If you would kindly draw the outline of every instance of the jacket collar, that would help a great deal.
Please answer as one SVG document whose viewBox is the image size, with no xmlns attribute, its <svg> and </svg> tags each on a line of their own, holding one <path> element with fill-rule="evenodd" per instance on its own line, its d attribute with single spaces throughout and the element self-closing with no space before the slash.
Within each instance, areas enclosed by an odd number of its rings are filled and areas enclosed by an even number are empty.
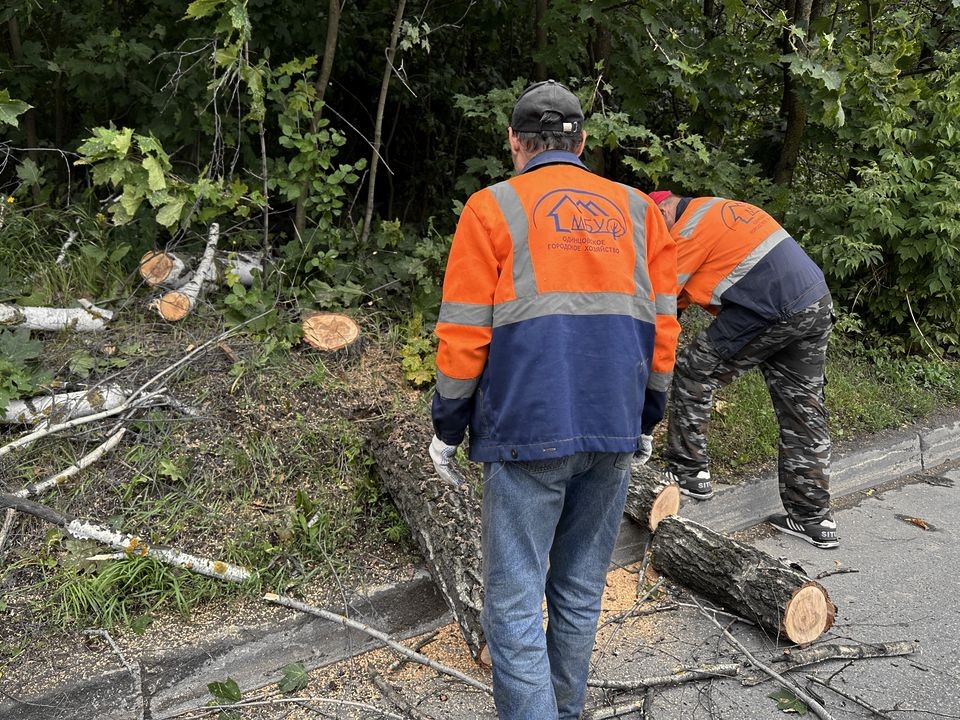
<svg viewBox="0 0 960 720">
<path fill-rule="evenodd" d="M 547 150 L 538 154 L 529 160 L 519 174 L 522 174 L 546 165 L 563 164 L 570 164 L 578 166 L 586 170 L 587 168 L 576 154 L 570 152 L 557 150 Z"/>
</svg>

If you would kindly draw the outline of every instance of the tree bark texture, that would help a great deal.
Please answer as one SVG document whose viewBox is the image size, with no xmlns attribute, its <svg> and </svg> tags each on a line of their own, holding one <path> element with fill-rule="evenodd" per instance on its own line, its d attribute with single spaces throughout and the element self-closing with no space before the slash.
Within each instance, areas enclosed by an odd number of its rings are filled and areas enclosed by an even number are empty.
<svg viewBox="0 0 960 720">
<path fill-rule="evenodd" d="M 33 330 L 50 331 L 58 331 L 67 330 L 81 332 L 95 332 L 103 329 L 113 316 L 112 311 L 97 307 L 85 300 L 79 300 L 80 308 L 27 307 L 0 303 L 0 327 L 19 327 Z"/>
<path fill-rule="evenodd" d="M 205 286 L 215 282 L 217 276 L 215 262 L 216 247 L 219 240 L 219 226 L 216 222 L 210 226 L 208 239 L 203 256 L 196 270 L 188 281 L 176 290 L 169 291 L 156 301 L 155 305 L 162 318 L 168 321 L 179 321 L 188 315 L 194 308 Z"/>
<path fill-rule="evenodd" d="M 394 70 L 394 62 L 406 0 L 399 0 L 392 28 L 389 46 L 386 50 L 386 63 L 381 85 L 374 128 L 373 147 L 371 158 L 368 185 L 367 203 L 361 239 L 361 247 L 365 247 L 369 238 L 372 226 L 376 178 L 382 144 L 382 130 L 384 113 L 390 78 Z"/>
<path fill-rule="evenodd" d="M 651 542 L 652 563 L 655 568 L 690 590 L 755 623 L 762 628 L 776 634 L 781 634 L 797 644 L 811 643 L 833 625 L 836 609 L 825 588 L 798 571 L 756 548 L 733 540 L 690 520 L 674 516 L 665 518 L 659 524 Z"/>
<path fill-rule="evenodd" d="M 665 476 L 647 465 L 632 468 L 624 513 L 647 530 L 654 531 L 662 519 L 671 515 L 676 515 L 680 506 L 680 494 L 678 484 L 667 480 Z"/>
<path fill-rule="evenodd" d="M 467 645 L 475 660 L 486 662 L 485 643 L 480 623 L 482 604 L 481 503 L 469 484 L 456 487 L 441 480 L 436 474 L 428 454 L 433 431 L 429 417 L 415 412 L 387 416 L 369 439 L 379 478 L 390 494 L 410 529 L 434 581 L 444 596 L 459 625 Z"/>
</svg>

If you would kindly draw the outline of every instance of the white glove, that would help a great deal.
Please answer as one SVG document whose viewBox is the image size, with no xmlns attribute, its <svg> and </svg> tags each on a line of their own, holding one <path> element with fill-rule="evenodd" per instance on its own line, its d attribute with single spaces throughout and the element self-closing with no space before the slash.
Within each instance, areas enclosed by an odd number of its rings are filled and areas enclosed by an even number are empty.
<svg viewBox="0 0 960 720">
<path fill-rule="evenodd" d="M 653 448 L 652 444 L 653 440 L 652 435 L 641 435 L 640 440 L 640 449 L 635 452 L 633 462 L 634 465 L 643 466 L 651 458 Z"/>
<path fill-rule="evenodd" d="M 434 435 L 429 448 L 429 454 L 438 475 L 444 481 L 458 488 L 467 481 L 453 460 L 457 450 L 457 445 L 448 445 Z"/>
</svg>

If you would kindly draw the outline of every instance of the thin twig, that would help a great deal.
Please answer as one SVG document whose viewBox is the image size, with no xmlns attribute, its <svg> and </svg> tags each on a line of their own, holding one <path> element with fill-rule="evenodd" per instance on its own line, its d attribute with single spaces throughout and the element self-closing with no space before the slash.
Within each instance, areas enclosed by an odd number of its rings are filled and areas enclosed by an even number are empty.
<svg viewBox="0 0 960 720">
<path fill-rule="evenodd" d="M 370 677 L 371 681 L 374 683 L 386 700 L 402 711 L 405 717 L 410 718 L 410 720 L 431 720 L 433 719 L 421 712 L 401 695 L 377 672 L 371 670 Z"/>
<path fill-rule="evenodd" d="M 709 665 L 697 668 L 681 669 L 669 675 L 649 677 L 625 681 L 603 680 L 588 680 L 587 686 L 624 691 L 632 691 L 654 687 L 679 685 L 689 682 L 720 677 L 735 677 L 739 672 L 742 666 L 738 663 L 722 663 L 724 664 Z"/>
<path fill-rule="evenodd" d="M 393 720 L 405 720 L 403 717 L 369 704 L 361 702 L 320 697 L 286 697 L 259 700 L 241 701 L 230 704 L 222 704 L 206 706 L 194 716 L 198 718 L 226 711 L 248 708 L 285 704 L 324 703 L 345 707 L 350 707 L 375 712 L 380 716 L 389 718 Z M 197 712 L 197 709 L 189 709 L 167 717 L 174 718 Z"/>
<path fill-rule="evenodd" d="M 878 709 L 870 704 L 862 698 L 854 694 L 846 692 L 837 688 L 826 681 L 812 674 L 805 675 L 807 680 L 815 684 L 828 689 L 836 694 L 861 706 L 878 717 L 888 720 L 893 720 L 892 716 Z"/>
<path fill-rule="evenodd" d="M 412 648 L 417 653 L 437 638 L 439 630 L 434 630 L 414 644 Z M 387 669 L 388 673 L 393 673 L 399 670 L 408 660 L 404 657 L 396 659 Z"/>
<path fill-rule="evenodd" d="M 834 720 L 833 716 L 819 703 L 807 693 L 759 660 L 725 628 L 718 622 L 714 616 L 703 607 L 695 597 L 691 596 L 700 609 L 703 616 L 709 619 L 721 632 L 726 640 L 744 654 L 753 665 L 769 675 L 781 685 L 791 692 L 822 720 Z"/>
</svg>

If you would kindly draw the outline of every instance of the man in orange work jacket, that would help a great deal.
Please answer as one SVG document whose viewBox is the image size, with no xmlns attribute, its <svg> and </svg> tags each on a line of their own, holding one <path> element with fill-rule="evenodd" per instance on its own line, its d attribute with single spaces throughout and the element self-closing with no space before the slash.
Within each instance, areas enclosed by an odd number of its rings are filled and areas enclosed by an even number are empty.
<svg viewBox="0 0 960 720">
<path fill-rule="evenodd" d="M 471 195 L 462 212 L 448 259 L 438 325 L 437 384 L 433 402 L 434 438 L 429 452 L 441 477 L 451 477 L 451 460 L 469 425 L 469 458 L 483 463 L 482 529 L 484 602 L 481 620 L 492 661 L 494 700 L 501 719 L 542 720 L 577 718 L 584 705 L 587 674 L 607 571 L 623 511 L 632 458 L 663 416 L 677 339 L 675 245 L 653 201 L 637 190 L 593 175 L 579 159 L 586 138 L 583 111 L 575 95 L 553 80 L 528 87 L 515 104 L 508 135 L 516 176 Z M 545 596 L 549 623 L 544 631 L 541 608 Z"/>
<path fill-rule="evenodd" d="M 838 547 L 837 527 L 830 509 L 829 483 L 831 444 L 824 401 L 824 369 L 826 348 L 833 324 L 832 301 L 822 272 L 789 234 L 766 212 L 749 204 L 716 197 L 686 198 L 662 190 L 651 193 L 678 244 L 678 309 L 695 303 L 717 316 L 679 355 L 673 382 L 665 459 L 670 473 L 686 495 L 703 501 L 714 496 L 708 466 L 706 435 L 714 392 L 753 367 L 759 367 L 767 385 L 780 426 L 778 471 L 780 496 L 786 512 L 767 519 L 778 530 L 801 538 L 820 548 Z"/>
</svg>

